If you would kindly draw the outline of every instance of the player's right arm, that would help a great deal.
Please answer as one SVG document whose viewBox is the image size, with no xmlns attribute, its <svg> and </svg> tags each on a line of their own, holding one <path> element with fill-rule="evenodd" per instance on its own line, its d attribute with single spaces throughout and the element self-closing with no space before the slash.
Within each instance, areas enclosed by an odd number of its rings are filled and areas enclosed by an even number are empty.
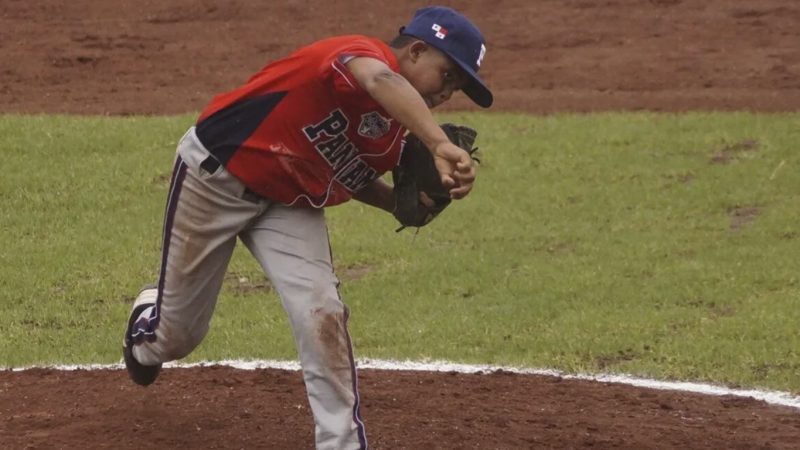
<svg viewBox="0 0 800 450">
<path fill-rule="evenodd" d="M 394 71 L 382 61 L 367 57 L 355 57 L 345 64 L 360 85 L 395 119 L 411 132 L 418 136 L 427 147 L 432 151 L 437 169 L 442 177 L 443 185 L 452 187 L 450 193 L 453 198 L 462 198 L 470 192 L 475 178 L 475 172 L 471 157 L 463 150 L 451 143 L 433 116 L 424 100 L 412 85 L 402 76 Z"/>
</svg>

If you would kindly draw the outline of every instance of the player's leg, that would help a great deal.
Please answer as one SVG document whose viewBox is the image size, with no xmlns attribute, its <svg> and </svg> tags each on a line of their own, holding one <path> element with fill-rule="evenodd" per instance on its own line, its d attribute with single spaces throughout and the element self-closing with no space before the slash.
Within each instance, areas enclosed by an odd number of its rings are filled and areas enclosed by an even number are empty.
<svg viewBox="0 0 800 450">
<path fill-rule="evenodd" d="M 337 291 L 338 281 L 333 271 L 328 235 L 323 210 L 292 208 L 274 204 L 250 227 L 239 236 L 261 264 L 280 296 L 284 307 L 288 314 L 301 363 L 309 401 L 316 422 L 316 444 L 318 449 L 341 449 L 366 448 L 366 440 L 360 415 L 356 372 L 347 325 L 348 312 Z"/>
<path fill-rule="evenodd" d="M 123 352 L 129 372 L 136 383 L 146 385 L 154 381 L 161 363 L 184 357 L 196 347 L 207 333 L 226 269 L 234 248 L 238 232 L 266 207 L 241 199 L 245 187 L 221 167 L 210 172 L 200 166 L 210 156 L 190 131 L 180 142 L 165 214 L 160 272 L 157 285 L 141 291 L 133 306 L 126 332 Z"/>
</svg>

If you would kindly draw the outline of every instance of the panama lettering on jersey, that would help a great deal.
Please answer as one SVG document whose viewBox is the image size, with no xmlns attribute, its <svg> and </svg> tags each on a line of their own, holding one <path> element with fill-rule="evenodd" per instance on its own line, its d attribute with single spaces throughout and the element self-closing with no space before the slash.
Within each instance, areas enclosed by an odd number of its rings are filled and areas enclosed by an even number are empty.
<svg viewBox="0 0 800 450">
<path fill-rule="evenodd" d="M 377 171 L 359 157 L 360 152 L 346 135 L 349 123 L 345 115 L 339 108 L 329 114 L 326 119 L 316 124 L 304 127 L 302 131 L 317 151 L 328 163 L 335 174 L 333 178 L 351 192 L 357 192 L 374 180 L 377 176 Z"/>
</svg>

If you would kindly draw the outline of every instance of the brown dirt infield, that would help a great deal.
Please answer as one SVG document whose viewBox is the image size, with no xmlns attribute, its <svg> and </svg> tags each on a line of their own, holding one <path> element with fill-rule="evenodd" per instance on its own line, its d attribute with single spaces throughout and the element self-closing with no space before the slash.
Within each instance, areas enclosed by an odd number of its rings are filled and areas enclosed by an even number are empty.
<svg viewBox="0 0 800 450">
<path fill-rule="evenodd" d="M 795 0 L 495 0 L 491 2 L 452 2 L 477 22 L 487 37 L 488 51 L 482 72 L 497 96 L 496 110 L 515 110 L 545 113 L 563 111 L 638 110 L 682 111 L 703 109 L 777 111 L 795 111 L 800 105 L 800 7 Z M 212 95 L 235 86 L 267 62 L 304 43 L 335 34 L 362 33 L 389 39 L 422 2 L 299 1 L 119 0 L 107 3 L 99 0 L 49 1 L 4 0 L 0 21 L 0 112 L 52 112 L 106 114 L 166 114 L 199 110 Z M 455 109 L 469 104 L 463 97 L 452 102 Z"/>
<path fill-rule="evenodd" d="M 490 2 L 450 2 L 474 18 L 489 39 L 484 75 L 496 93 L 496 109 L 548 113 L 564 111 L 641 110 L 669 111 L 708 110 L 798 111 L 800 102 L 800 6 L 796 0 L 497 0 Z M 103 2 L 98 0 L 44 1 L 4 0 L 0 16 L 0 112 L 99 114 L 168 114 L 198 110 L 216 92 L 233 87 L 269 60 L 319 37 L 354 32 L 389 38 L 421 2 L 364 2 L 153 0 Z M 761 449 L 796 448 L 800 439 L 800 412 L 753 400 L 641 389 L 622 385 L 505 374 L 471 375 L 364 370 L 360 372 L 363 413 L 373 448 L 708 448 Z M 198 369 L 167 369 L 155 385 L 144 390 L 128 381 L 124 371 L 0 371 L 0 447 L 5 448 L 313 448 L 313 426 L 299 373 L 274 370 L 242 371 L 218 367 Z M 463 98 L 454 100 L 450 108 L 469 107 Z"/>
</svg>

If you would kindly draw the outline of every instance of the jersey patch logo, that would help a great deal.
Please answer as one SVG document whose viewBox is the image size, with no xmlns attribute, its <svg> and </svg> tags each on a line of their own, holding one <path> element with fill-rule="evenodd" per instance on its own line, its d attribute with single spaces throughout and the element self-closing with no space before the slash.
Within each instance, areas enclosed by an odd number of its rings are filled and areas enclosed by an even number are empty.
<svg viewBox="0 0 800 450">
<path fill-rule="evenodd" d="M 391 119 L 385 118 L 376 111 L 372 111 L 361 116 L 361 122 L 357 131 L 359 135 L 372 139 L 379 139 L 388 133 L 390 129 L 390 123 Z"/>
</svg>

